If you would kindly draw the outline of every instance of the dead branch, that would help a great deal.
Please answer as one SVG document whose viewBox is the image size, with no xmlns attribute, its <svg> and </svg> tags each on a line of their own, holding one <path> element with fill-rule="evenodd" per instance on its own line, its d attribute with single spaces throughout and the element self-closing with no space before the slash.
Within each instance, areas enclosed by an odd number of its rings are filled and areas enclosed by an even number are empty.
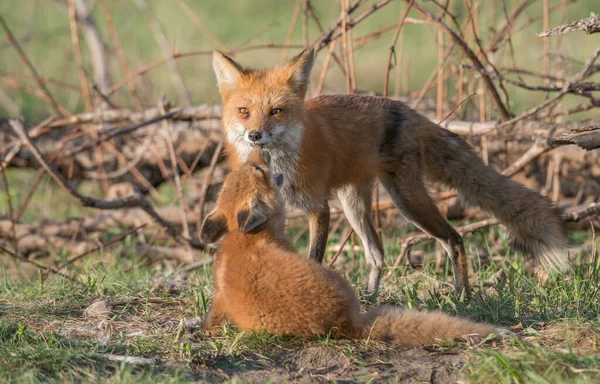
<svg viewBox="0 0 600 384">
<path fill-rule="evenodd" d="M 402 248 L 400 254 L 397 258 L 384 279 L 388 279 L 398 267 L 400 263 L 406 256 L 410 248 L 415 245 L 424 241 L 433 240 L 432 236 L 422 233 L 412 235 L 404 239 L 401 244 Z M 463 237 L 467 233 L 473 232 L 499 223 L 498 219 L 493 218 L 455 228 Z"/>
<path fill-rule="evenodd" d="M 204 217 L 204 208 L 206 201 L 208 193 L 209 188 L 212 183 L 214 171 L 218 161 L 220 155 L 224 145 L 224 140 L 222 138 L 213 154 L 209 167 L 204 179 L 200 193 L 198 208 L 198 232 L 201 226 L 201 221 Z"/>
<path fill-rule="evenodd" d="M 578 146 L 583 149 L 590 151 L 591 150 L 600 148 L 600 125 L 595 126 L 591 126 L 587 128 L 577 129 L 571 130 L 571 133 L 561 135 L 552 139 L 551 142 L 553 145 L 557 145 L 574 144 Z"/>
<path fill-rule="evenodd" d="M 151 28 L 157 42 L 160 46 L 164 56 L 168 56 L 174 51 L 170 44 L 160 22 L 157 20 L 149 6 L 145 0 L 134 0 L 134 2 L 144 14 Z M 191 98 L 183 80 L 179 66 L 175 60 L 171 60 L 167 62 L 170 70 L 172 81 L 178 93 L 181 104 L 185 107 L 192 105 Z"/>
<path fill-rule="evenodd" d="M 471 49 L 461 36 L 459 35 L 440 19 L 419 5 L 415 3 L 413 7 L 417 10 L 432 23 L 438 25 L 456 44 L 460 46 L 463 51 L 469 58 L 477 69 L 484 69 L 483 65 L 475 53 Z M 497 109 L 500 116 L 501 120 L 509 120 L 512 116 L 502 101 L 498 92 L 490 77 L 487 73 L 482 75 L 487 88 Z M 408 2 L 411 0 L 406 0 L 404 1 Z"/>
<path fill-rule="evenodd" d="M 75 0 L 75 8 L 79 27 L 81 28 L 90 54 L 94 75 L 94 81 L 101 91 L 105 92 L 110 87 L 112 80 L 110 65 L 104 43 L 99 30 L 93 19 L 90 15 L 92 11 L 84 0 Z"/>
<path fill-rule="evenodd" d="M 42 154 L 47 157 L 58 152 L 54 165 L 62 175 L 71 179 L 110 179 L 113 183 L 126 182 L 132 183 L 144 194 L 166 181 L 166 175 L 159 171 L 161 161 L 169 165 L 172 158 L 164 140 L 166 133 L 171 132 L 177 155 L 178 170 L 185 173 L 190 167 L 196 171 L 208 166 L 221 136 L 220 123 L 220 107 L 210 107 L 205 105 L 191 108 L 174 108 L 165 114 L 154 108 L 139 113 L 126 110 L 108 110 L 82 114 L 60 120 L 47 121 L 31 129 L 28 134 Z M 0 158 L 1 166 L 36 168 L 39 166 L 33 155 L 25 145 L 21 150 L 21 142 L 14 134 L 8 122 L 0 120 Z M 97 136 L 78 133 L 70 123 L 77 124 L 78 121 L 88 121 L 88 128 L 97 130 Z M 96 149 L 107 142 L 112 143 L 113 148 L 102 147 L 103 153 L 102 162 L 97 161 Z M 156 123 L 167 118 L 169 123 L 166 127 Z M 127 122 L 134 122 L 131 126 L 122 126 Z M 215 111 L 214 120 L 210 115 L 210 111 Z M 147 150 L 152 146 L 156 153 Z"/>
<path fill-rule="evenodd" d="M 600 203 L 593 203 L 585 207 L 579 209 L 573 212 L 566 214 L 564 217 L 565 222 L 576 222 L 593 215 L 600 215 Z"/>
<path fill-rule="evenodd" d="M 414 1 L 415 0 L 411 0 L 407 6 L 406 10 L 405 10 L 397 27 L 393 38 L 389 48 L 389 53 L 386 68 L 383 96 L 386 97 L 388 96 L 388 92 L 389 78 L 390 72 L 392 65 L 392 59 L 395 54 L 395 46 L 401 31 L 406 21 L 409 12 L 413 5 Z"/>
<path fill-rule="evenodd" d="M 146 226 L 146 224 L 141 224 L 143 225 L 138 226 L 127 232 L 122 235 L 116 237 L 89 250 L 79 254 L 65 261 L 65 262 L 60 269 L 64 268 L 70 264 L 81 259 L 87 255 L 97 251 L 105 248 L 113 244 L 120 242 L 126 238 L 126 237 L 135 232 Z"/>
<path fill-rule="evenodd" d="M 125 76 L 130 76 L 131 72 L 127 58 L 121 42 L 121 39 L 119 35 L 110 12 L 107 6 L 103 0 L 98 0 L 104 12 L 105 18 L 111 34 L 122 69 Z M 142 106 L 135 83 L 133 81 L 128 83 L 128 90 L 136 105 L 136 109 L 141 110 Z M 102 89 L 103 91 L 107 89 L 107 87 Z M 81 2 L 84 0 L 79 0 L 77 1 Z"/>
<path fill-rule="evenodd" d="M 328 266 L 330 268 L 334 265 L 337 259 L 341 253 L 343 251 L 344 247 L 349 240 L 354 231 L 352 228 L 349 228 L 348 232 L 345 238 L 342 242 L 338 250 L 333 257 L 329 263 Z"/>
<path fill-rule="evenodd" d="M 553 28 L 537 34 L 538 37 L 548 37 L 555 36 L 581 30 L 585 31 L 588 35 L 600 32 L 600 15 L 597 15 L 589 17 L 555 27 Z"/>
<path fill-rule="evenodd" d="M 88 83 L 83 63 L 78 32 L 75 0 L 68 0 L 68 11 L 70 22 L 71 36 L 73 48 L 78 68 L 79 74 L 81 91 L 87 111 L 92 111 L 92 105 Z M 78 1 L 79 5 L 85 6 L 85 3 Z"/>
<path fill-rule="evenodd" d="M 72 196 L 81 202 L 83 206 L 101 209 L 115 209 L 136 207 L 142 209 L 160 225 L 166 229 L 167 233 L 177 239 L 181 239 L 188 243 L 193 247 L 200 249 L 206 248 L 206 246 L 195 238 L 182 238 L 181 231 L 163 218 L 156 212 L 148 200 L 142 196 L 131 196 L 124 199 L 112 200 L 98 200 L 82 194 L 72 187 L 63 176 L 58 173 L 54 167 L 47 163 L 39 151 L 33 143 L 22 125 L 18 120 L 10 120 L 9 123 L 19 137 L 29 148 L 40 164 L 54 179 L 59 184 Z"/>
<path fill-rule="evenodd" d="M 4 30 L 6 34 L 9 41 L 18 52 L 24 64 L 26 65 L 38 84 L 38 85 L 45 95 L 49 100 L 55 112 L 61 115 L 68 115 L 68 113 L 63 107 L 58 104 L 40 77 L 37 71 L 21 47 L 9 28 L 4 19 L 0 14 L 0 24 Z"/>
<path fill-rule="evenodd" d="M 361 3 L 361 0 L 356 0 L 353 4 L 349 6 L 344 15 L 322 34 L 313 45 L 317 52 L 326 46 L 331 42 L 342 36 L 342 23 L 344 22 L 344 18 L 354 13 Z M 359 23 L 390 2 L 392 0 L 381 0 L 364 11 L 354 19 L 350 20 L 347 24 L 347 27 L 350 28 Z"/>
<path fill-rule="evenodd" d="M 53 121 L 43 128 L 54 128 L 80 124 L 112 124 L 125 122 L 136 123 L 147 121 L 162 115 L 160 108 L 152 108 L 137 112 L 125 109 L 91 112 L 93 113 L 84 113 L 71 116 L 67 118 Z M 221 106 L 204 104 L 199 106 L 193 107 L 171 108 L 168 112 L 173 114 L 168 117 L 174 120 L 185 121 L 194 121 L 212 119 L 221 117 Z M 30 134 L 35 138 L 35 132 Z"/>
<path fill-rule="evenodd" d="M 65 278 L 73 282 L 84 285 L 80 281 L 60 271 L 55 268 L 50 266 L 46 266 L 35 261 L 22 257 L 8 249 L 0 245 L 0 250 L 14 259 L 20 261 L 27 263 L 36 267 L 37 268 L 49 273 L 53 273 L 60 276 Z"/>
</svg>

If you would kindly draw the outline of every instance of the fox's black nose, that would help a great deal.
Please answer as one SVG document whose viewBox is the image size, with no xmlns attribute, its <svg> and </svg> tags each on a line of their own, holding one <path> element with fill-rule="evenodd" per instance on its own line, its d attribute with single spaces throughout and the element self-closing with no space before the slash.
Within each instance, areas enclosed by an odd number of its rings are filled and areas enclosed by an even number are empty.
<svg viewBox="0 0 600 384">
<path fill-rule="evenodd" d="M 248 132 L 248 137 L 252 142 L 256 142 L 260 140 L 262 136 L 262 132 L 255 130 Z"/>
</svg>

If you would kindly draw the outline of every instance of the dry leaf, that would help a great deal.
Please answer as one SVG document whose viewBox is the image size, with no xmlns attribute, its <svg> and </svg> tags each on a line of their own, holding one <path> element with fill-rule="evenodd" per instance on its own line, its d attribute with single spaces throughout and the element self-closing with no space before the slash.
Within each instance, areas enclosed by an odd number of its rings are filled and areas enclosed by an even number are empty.
<svg viewBox="0 0 600 384">
<path fill-rule="evenodd" d="M 85 309 L 84 314 L 85 317 L 109 317 L 111 314 L 111 307 L 107 300 L 102 299 L 92 303 L 92 304 Z"/>
</svg>

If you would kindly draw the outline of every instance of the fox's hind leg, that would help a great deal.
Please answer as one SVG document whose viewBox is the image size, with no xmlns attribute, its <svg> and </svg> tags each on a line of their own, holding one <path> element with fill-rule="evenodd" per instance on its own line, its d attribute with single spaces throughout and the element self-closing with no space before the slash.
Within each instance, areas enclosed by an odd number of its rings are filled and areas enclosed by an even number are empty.
<svg viewBox="0 0 600 384">
<path fill-rule="evenodd" d="M 384 255 L 383 248 L 380 240 L 372 221 L 371 213 L 373 180 L 371 179 L 356 185 L 349 185 L 338 190 L 337 194 L 342 204 L 343 210 L 345 215 L 350 224 L 361 240 L 365 252 L 366 266 L 367 270 L 366 275 L 365 290 L 368 295 L 376 295 L 383 265 Z"/>
<path fill-rule="evenodd" d="M 423 182 L 420 170 L 412 164 L 399 168 L 393 173 L 386 173 L 380 176 L 381 181 L 389 193 L 394 203 L 404 217 L 426 233 L 437 239 L 444 246 L 450 257 L 453 269 L 455 293 L 460 295 L 464 290 L 466 297 L 470 294 L 468 278 L 468 268 L 466 254 L 462 238 L 440 212 L 437 206 L 429 194 Z"/>
<path fill-rule="evenodd" d="M 321 264 L 326 251 L 329 227 L 330 219 L 330 210 L 327 201 L 325 201 L 322 207 L 318 210 L 313 211 L 309 213 L 309 257 Z"/>
</svg>

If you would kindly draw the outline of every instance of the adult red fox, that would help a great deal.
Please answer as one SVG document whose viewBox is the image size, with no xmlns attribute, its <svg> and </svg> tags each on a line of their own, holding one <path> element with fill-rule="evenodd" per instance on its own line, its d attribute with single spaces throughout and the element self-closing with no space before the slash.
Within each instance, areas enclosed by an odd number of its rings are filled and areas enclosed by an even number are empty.
<svg viewBox="0 0 600 384">
<path fill-rule="evenodd" d="M 457 189 L 467 202 L 490 212 L 505 224 L 515 245 L 547 267 L 556 267 L 564 271 L 568 265 L 568 254 L 562 221 L 548 199 L 501 175 L 483 162 L 460 137 L 440 127 L 402 103 L 385 98 L 361 95 L 325 95 L 304 101 L 314 59 L 313 49 L 306 49 L 287 64 L 264 70 L 247 69 L 219 52 L 214 53 L 213 64 L 223 101 L 223 126 L 229 163 L 234 167 L 247 159 L 252 148 L 261 147 L 271 153 L 274 171 L 284 175 L 283 194 L 287 203 L 308 213 L 310 217 L 310 258 L 321 262 L 326 248 L 330 214 L 327 199 L 336 194 L 341 201 L 345 215 L 365 248 L 367 270 L 365 288 L 367 293 L 376 293 L 384 260 L 383 249 L 371 218 L 372 190 L 375 179 L 379 179 L 404 217 L 441 242 L 449 254 L 453 268 L 455 292 L 469 294 L 468 265 L 462 238 L 441 213 L 425 187 L 424 179 L 443 183 Z"/>
<path fill-rule="evenodd" d="M 360 313 L 360 304 L 352 289 L 342 276 L 314 261 L 296 254 L 285 232 L 285 207 L 278 188 L 285 179 L 279 174 L 271 174 L 267 162 L 268 155 L 258 148 L 249 154 L 248 160 L 232 171 L 225 180 L 215 209 L 206 217 L 201 230 L 201 240 L 212 243 L 225 236 L 215 257 L 214 271 L 215 297 L 202 325 L 203 332 L 211 333 L 227 318 L 242 331 L 265 331 L 273 334 L 310 337 L 328 334 L 335 338 L 370 338 L 388 341 L 407 347 L 433 343 L 437 340 L 452 339 L 470 335 L 485 337 L 494 332 L 503 334 L 503 330 L 490 325 L 450 316 L 440 312 L 424 312 L 378 307 L 365 314 Z"/>
</svg>

